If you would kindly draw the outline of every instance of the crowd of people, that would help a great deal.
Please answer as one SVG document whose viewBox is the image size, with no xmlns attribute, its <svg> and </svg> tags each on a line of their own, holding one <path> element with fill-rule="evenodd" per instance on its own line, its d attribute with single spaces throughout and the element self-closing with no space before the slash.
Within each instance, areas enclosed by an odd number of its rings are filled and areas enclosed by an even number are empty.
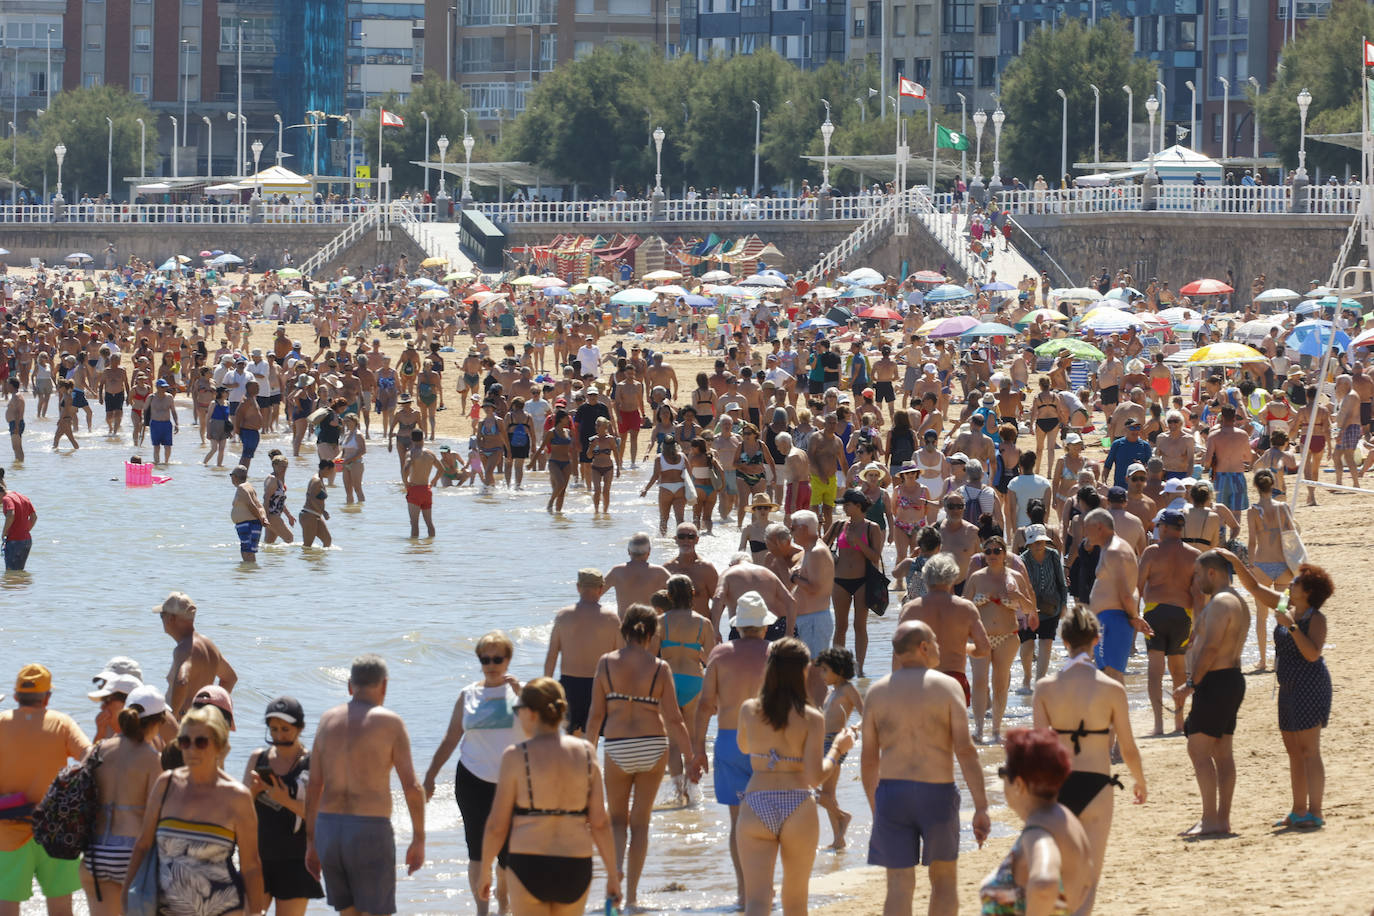
<svg viewBox="0 0 1374 916">
<path fill-rule="evenodd" d="M 1128 713 L 1125 673 L 1142 644 L 1155 734 L 1184 734 L 1202 809 L 1184 837 L 1229 835 L 1236 776 L 1233 749 L 1253 600 L 1257 668 L 1268 668 L 1269 612 L 1279 687 L 1279 728 L 1293 776 L 1288 828 L 1323 826 L 1322 732 L 1331 711 L 1331 680 L 1322 657 L 1332 579 L 1306 556 L 1284 490 L 1305 436 L 1317 462 L 1327 447 L 1356 483 L 1374 385 L 1359 362 L 1340 356 L 1332 409 L 1319 405 L 1319 381 L 1268 339 L 1262 361 L 1183 378 L 1133 330 L 1103 339 L 1104 358 L 1078 387 L 1067 349 L 1042 364 L 1018 339 L 930 340 L 920 330 L 937 311 L 912 304 L 899 328 L 799 329 L 824 303 L 804 296 L 725 320 L 711 368 L 683 381 L 668 357 L 691 323 L 604 343 L 609 315 L 594 292 L 566 313 L 512 293 L 527 339 L 496 343 L 482 307 L 416 299 L 399 264 L 394 285 L 330 285 L 308 340 L 277 324 L 269 347 L 254 347 L 247 318 L 287 281 L 248 278 L 225 316 L 208 288 L 136 289 L 122 314 L 48 276 L 7 299 L 6 413 L 18 462 L 27 420 L 53 422 L 55 448 L 94 434 L 92 400 L 104 409 L 105 435 L 121 436 L 127 406 L 133 444 L 169 462 L 184 411 L 217 468 L 231 447 L 232 517 L 242 561 L 253 562 L 263 540 L 331 544 L 329 490 L 361 504 L 364 456 L 380 440 L 397 453 L 411 536 L 434 535 L 434 486 L 524 487 L 526 472 L 547 472 L 550 513 L 578 488 L 599 512 L 612 512 L 612 482 L 634 469 L 677 553 L 658 565 L 648 533 L 630 537 L 625 564 L 576 572 L 577 601 L 555 613 L 542 675 L 522 683 L 509 672 L 515 644 L 498 630 L 475 642 L 483 678 L 463 689 L 422 780 L 403 721 L 386 708 L 387 665 L 373 654 L 356 658 L 345 703 L 321 713 L 307 752 L 305 710 L 287 695 L 265 707 L 270 744 L 254 752 L 242 781 L 223 771 L 237 674 L 196 625 L 195 602 L 177 591 L 156 610 L 176 646 L 165 692 L 129 658 L 113 658 L 95 680 L 100 712 L 94 736 L 48 706 L 54 684 L 41 663 L 18 672 L 14 709 L 0 715 L 0 756 L 0 916 L 15 911 L 36 880 L 53 907 L 84 886 L 94 913 L 123 913 L 151 894 L 160 912 L 299 912 L 320 895 L 341 912 L 396 912 L 390 780 L 398 778 L 413 829 L 404 859 L 411 873 L 425 864 L 425 804 L 456 752 L 455 790 L 469 856 L 468 883 L 479 912 L 582 912 L 599 858 L 608 900 L 638 907 L 654 804 L 665 775 L 682 804 L 709 774 L 715 802 L 727 808 L 739 904 L 754 916 L 770 911 L 779 858 L 783 912 L 804 913 L 824 809 L 834 850 L 852 841 L 834 786 L 852 748 L 873 815 L 867 861 L 887 870 L 887 913 L 911 912 L 918 864 L 928 869 L 930 913 L 957 912 L 961 773 L 980 846 L 992 826 L 978 746 L 1001 744 L 1003 797 L 1025 828 L 981 892 L 983 912 L 1090 912 L 1102 871 L 1121 762 L 1142 805 L 1148 786 Z M 92 768 L 101 805 L 83 863 L 53 857 L 34 840 L 32 809 L 70 758 Z M 6 569 L 24 569 L 38 510 L 1 478 Z M 869 615 L 887 612 L 897 590 L 890 673 L 869 667 Z M 467 445 L 436 444 L 446 398 L 470 424 Z M 1003 728 L 1017 662 L 1033 728 Z M 294 515 L 286 487 L 292 457 L 318 460 Z M 988 307 L 1014 321 L 1037 304 L 1039 282 L 1026 277 L 1024 294 Z M 722 568 L 697 551 L 721 526 L 739 549 Z M 1038 315 L 1024 331 L 1033 345 L 1068 335 Z M 383 327 L 403 315 L 400 357 L 383 352 Z M 276 437 L 267 469 L 251 470 L 262 438 Z M 1049 672 L 1056 640 L 1067 662 Z M 154 861 L 153 886 L 136 877 Z"/>
</svg>

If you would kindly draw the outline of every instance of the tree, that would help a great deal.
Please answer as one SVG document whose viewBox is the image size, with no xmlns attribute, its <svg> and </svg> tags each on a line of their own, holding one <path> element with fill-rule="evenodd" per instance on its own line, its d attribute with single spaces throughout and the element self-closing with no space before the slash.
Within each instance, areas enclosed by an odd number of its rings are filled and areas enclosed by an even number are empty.
<svg viewBox="0 0 1374 916">
<path fill-rule="evenodd" d="M 53 151 L 60 142 L 68 149 L 62 170 L 64 196 L 71 201 L 78 193 L 97 195 L 105 191 L 107 172 L 106 150 L 110 127 L 105 118 L 113 119 L 112 170 L 115 195 L 123 198 L 127 185 L 123 179 L 138 175 L 140 159 L 140 128 L 135 119 L 142 117 L 146 126 L 146 150 L 157 150 L 156 118 L 143 101 L 119 86 L 101 86 L 67 90 L 54 97 L 52 106 L 34 121 L 33 128 L 18 138 L 18 180 L 31 188 L 42 188 L 45 170 L 53 178 L 51 184 L 55 189 L 56 165 Z"/>
<path fill-rule="evenodd" d="M 1062 88 L 1068 96 L 1068 149 L 1070 170 L 1074 162 L 1092 159 L 1094 128 L 1094 97 L 1089 84 L 1095 84 L 1101 92 L 1101 134 L 1104 159 L 1124 158 L 1126 146 L 1127 101 L 1122 85 L 1133 87 L 1136 110 L 1132 124 L 1145 120 L 1144 101 L 1152 93 L 1157 74 L 1156 63 L 1133 55 L 1133 39 L 1123 20 L 1115 16 L 1090 27 L 1070 18 L 1054 29 L 1040 28 L 1027 39 L 1019 56 L 1006 68 L 1001 80 L 1001 103 L 1006 116 L 1001 138 L 1002 178 L 1009 183 L 1012 176 L 1019 176 L 1029 186 L 1037 174 L 1043 174 L 1052 186 L 1058 186 L 1063 103 L 1055 91 Z M 1145 150 L 1136 150 L 1137 157 L 1144 157 Z"/>
<path fill-rule="evenodd" d="M 1311 20 L 1286 48 L 1275 78 L 1257 100 L 1260 127 L 1286 165 L 1296 168 L 1300 141 L 1300 118 L 1296 97 L 1305 88 L 1312 96 L 1307 125 L 1308 134 L 1360 132 L 1363 121 L 1360 113 L 1362 54 L 1359 35 L 1374 36 L 1374 7 L 1358 0 L 1336 0 L 1325 20 Z M 1331 173 L 1342 173 L 1348 164 L 1358 170 L 1359 151 L 1308 140 L 1307 161 L 1309 175 L 1315 165 Z"/>
<path fill-rule="evenodd" d="M 392 187 L 398 190 L 424 187 L 424 166 L 411 163 L 440 160 L 437 143 L 440 136 L 447 136 L 451 143 L 446 160 L 451 163 L 464 161 L 462 143 L 465 120 L 463 112 L 468 103 L 466 94 L 459 84 L 446 82 L 441 76 L 427 71 L 423 82 L 414 85 L 407 99 L 401 103 L 394 92 L 369 107 L 368 112 L 354 128 L 359 151 L 373 167 L 373 177 L 377 175 L 376 168 L 377 134 L 380 108 L 401 116 L 405 126 L 384 128 L 382 160 L 393 168 Z M 490 160 L 492 147 L 477 128 L 476 118 L 468 118 L 468 128 L 476 142 L 473 154 L 473 161 Z M 429 114 L 429 150 L 425 150 L 426 126 L 422 111 Z M 437 193 L 438 175 L 431 174 L 431 191 Z"/>
</svg>

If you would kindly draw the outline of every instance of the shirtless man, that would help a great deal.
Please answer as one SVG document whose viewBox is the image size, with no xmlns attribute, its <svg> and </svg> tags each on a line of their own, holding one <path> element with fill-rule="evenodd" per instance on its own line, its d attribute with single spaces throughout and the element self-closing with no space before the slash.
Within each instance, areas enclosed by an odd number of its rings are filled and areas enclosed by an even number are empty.
<svg viewBox="0 0 1374 916">
<path fill-rule="evenodd" d="M 114 353 L 110 353 L 107 367 L 100 375 L 98 381 L 98 393 L 103 402 L 109 435 L 117 435 L 120 429 L 125 400 L 129 390 L 129 381 L 127 373 L 120 365 L 120 356 Z"/>
<path fill-rule="evenodd" d="M 192 700 L 201 689 L 216 682 L 228 692 L 232 691 L 237 682 L 237 674 L 211 640 L 195 630 L 196 606 L 186 594 L 173 591 L 155 611 L 160 615 L 165 633 L 176 641 L 167 678 L 168 688 L 166 696 L 168 708 L 179 718 L 191 707 Z"/>
<path fill-rule="evenodd" d="M 995 396 L 997 403 L 997 411 L 999 419 L 1003 424 L 1017 425 L 1019 421 L 1025 396 L 1021 389 L 1013 389 L 1011 378 L 1001 378 L 999 389 Z M 1020 365 L 1022 361 L 1018 360 L 1013 365 Z"/>
<path fill-rule="evenodd" d="M 427 537 L 435 537 L 435 527 L 432 520 L 433 487 L 442 475 L 443 468 L 437 455 L 423 446 L 424 436 L 422 430 L 417 427 L 411 431 L 411 440 L 405 469 L 406 499 L 410 522 L 410 537 L 419 538 L 419 521 L 422 515 L 428 532 Z"/>
<path fill-rule="evenodd" d="M 773 638 L 777 638 L 794 632 L 796 612 L 794 598 L 791 592 L 780 578 L 764 566 L 753 563 L 748 554 L 740 553 L 733 557 L 728 568 L 720 575 L 718 585 L 711 602 L 709 617 L 718 636 L 720 620 L 727 609 L 733 617 L 741 596 L 750 592 L 760 594 L 766 602 L 769 609 L 775 608 L 780 612 L 778 616 L 785 620 L 785 629 Z"/>
<path fill-rule="evenodd" d="M 1183 726 L 1202 799 L 1202 816 L 1199 822 L 1184 832 L 1184 836 L 1212 836 L 1229 834 L 1231 803 L 1237 777 L 1232 747 L 1238 712 L 1245 695 L 1245 681 L 1239 664 L 1251 620 L 1248 607 L 1231 586 L 1232 566 L 1222 551 L 1211 550 L 1201 555 L 1194 566 L 1193 586 L 1208 602 L 1196 615 L 1192 638 L 1186 656 L 1187 682 L 1173 694 L 1176 704 L 1181 707 L 1191 695 L 1193 704 Z"/>
<path fill-rule="evenodd" d="M 1113 413 L 1120 401 L 1120 386 L 1125 368 L 1118 356 L 1118 347 L 1112 343 L 1105 347 L 1105 360 L 1098 366 L 1097 385 L 1102 404 L 1104 419 L 1110 428 Z"/>
<path fill-rule="evenodd" d="M 1125 504 L 1125 510 L 1141 523 L 1147 534 L 1153 531 L 1155 516 L 1163 505 L 1157 503 L 1155 497 L 1148 494 L 1147 488 L 1151 485 L 1149 466 L 1134 462 L 1127 470 L 1127 492 Z M 1163 464 L 1159 462 L 1156 466 L 1156 475 Z M 1162 477 L 1156 483 L 1162 491 Z"/>
<path fill-rule="evenodd" d="M 1127 508 L 1128 494 L 1125 488 L 1114 486 L 1108 489 L 1107 500 L 1108 509 L 1114 517 L 1116 533 L 1132 548 L 1138 558 L 1149 544 L 1144 524 Z"/>
<path fill-rule="evenodd" d="M 811 437 L 807 447 L 811 496 L 811 509 L 817 512 L 824 530 L 828 530 L 834 519 L 834 508 L 839 496 L 836 474 L 845 474 L 850 467 L 843 443 L 837 435 L 837 420 L 833 413 L 824 418 L 823 428 Z"/>
<path fill-rule="evenodd" d="M 350 702 L 328 709 L 320 718 L 311 752 L 311 773 L 305 797 L 306 867 L 317 880 L 323 878 L 329 905 L 347 916 L 378 916 L 395 913 L 395 842 L 391 822 L 391 774 L 394 769 L 409 812 L 412 838 L 404 856 L 408 874 L 414 874 L 425 862 L 425 794 L 414 770 L 409 736 L 402 718 L 384 707 L 388 682 L 387 666 L 380 656 L 365 654 L 353 659 L 348 686 Z"/>
<path fill-rule="evenodd" d="M 736 734 L 740 705 L 746 700 L 757 696 L 763 684 L 769 643 L 764 639 L 767 628 L 778 620 L 768 609 L 764 598 L 755 591 L 739 595 L 734 623 L 740 638 L 716 646 L 709 655 L 692 731 L 694 756 L 692 767 L 694 781 L 703 773 L 713 769 L 715 801 L 728 807 L 730 826 L 729 846 L 737 884 L 738 908 L 743 909 L 744 889 L 743 875 L 736 840 L 736 830 L 741 799 L 753 773 L 750 757 L 739 750 Z M 718 717 L 713 759 L 708 760 L 706 753 L 706 735 L 712 716 Z"/>
<path fill-rule="evenodd" d="M 664 564 L 664 569 L 671 575 L 683 575 L 691 579 L 694 587 L 693 611 L 709 619 L 711 598 L 715 595 L 720 575 L 714 565 L 700 557 L 696 552 L 700 534 L 695 524 L 684 523 L 677 526 L 675 537 L 679 554 Z"/>
<path fill-rule="evenodd" d="M 179 421 L 175 408 L 175 401 L 168 382 L 164 379 L 157 379 L 155 392 L 148 400 L 150 438 L 153 446 L 153 464 L 159 463 L 159 452 L 161 448 L 161 462 L 169 463 L 174 433 L 179 433 Z"/>
<path fill-rule="evenodd" d="M 791 582 L 793 573 L 804 555 L 804 551 L 793 543 L 791 532 L 787 526 L 780 523 L 770 523 L 765 530 L 765 551 L 761 559 L 761 565 L 776 575 L 784 583 Z"/>
<path fill-rule="evenodd" d="M 652 543 L 648 534 L 640 532 L 631 536 L 627 542 L 628 561 L 611 568 L 604 578 L 604 591 L 616 590 L 617 615 L 622 620 L 629 607 L 634 604 L 650 605 L 652 596 L 657 591 L 665 587 L 670 574 L 664 567 L 648 562 Z"/>
<path fill-rule="evenodd" d="M 481 378 L 482 362 L 477 350 L 475 347 L 469 349 L 468 353 L 461 363 L 461 371 L 457 384 L 457 391 L 460 396 L 460 405 L 461 415 L 466 416 L 468 412 L 467 400 L 470 394 L 476 400 L 481 389 Z"/>
<path fill-rule="evenodd" d="M 678 380 L 674 369 L 664 361 L 662 354 L 655 354 L 646 372 L 647 383 L 652 387 L 662 387 L 668 390 L 670 400 L 676 401 L 678 394 Z"/>
<path fill-rule="evenodd" d="M 1165 431 L 1157 437 L 1154 445 L 1156 454 L 1164 463 L 1164 479 L 1179 479 L 1191 476 L 1195 457 L 1195 440 L 1193 432 L 1185 428 L 1184 415 L 1176 410 L 1170 410 L 1165 415 Z"/>
<path fill-rule="evenodd" d="M 561 673 L 558 678 L 568 699 L 568 734 L 581 735 L 585 730 L 592 699 L 593 683 L 598 663 L 602 655 L 624 645 L 620 633 L 620 616 L 599 604 L 604 590 L 604 578 L 597 569 L 585 568 L 578 571 L 577 586 L 579 598 L 575 604 L 559 610 L 555 615 L 543 672 L 545 677 L 553 677 L 561 656 Z"/>
<path fill-rule="evenodd" d="M 776 449 L 784 457 L 781 462 L 775 461 L 775 471 L 784 514 L 784 523 L 789 525 L 797 513 L 810 510 L 810 462 L 808 452 L 795 446 L 792 434 L 785 432 L 778 432 L 774 439 Z"/>
<path fill-rule="evenodd" d="M 1335 438 L 1332 451 L 1333 462 L 1336 470 L 1336 484 L 1341 485 L 1343 481 L 1343 471 L 1349 467 L 1353 487 L 1359 488 L 1359 469 L 1353 453 L 1361 438 L 1360 399 L 1354 389 L 1351 376 L 1343 374 L 1336 377 L 1333 401 L 1335 405 L 1332 418 L 1332 427 Z M 1218 501 L 1225 503 L 1235 511 L 1239 511 L 1223 499 L 1221 487 L 1218 483 Z M 1248 502 L 1239 508 L 1248 508 Z"/>
<path fill-rule="evenodd" d="M 1238 516 L 1249 506 L 1248 483 L 1244 473 L 1253 456 L 1248 433 L 1236 427 L 1237 409 L 1228 404 L 1220 409 L 1220 425 L 1207 438 L 1202 464 L 1211 471 L 1218 502 L 1228 507 Z M 1353 469 L 1353 450 L 1350 454 Z M 1358 441 L 1358 429 L 1355 436 Z"/>
<path fill-rule="evenodd" d="M 630 463 L 632 467 L 636 465 L 638 453 L 638 441 L 644 414 L 644 387 L 633 368 L 627 367 L 624 377 L 616 385 L 613 399 L 617 417 L 618 428 L 621 432 L 618 459 L 623 462 L 625 445 L 627 440 L 630 448 Z"/>
<path fill-rule="evenodd" d="M 1161 351 L 1156 354 L 1155 359 L 1148 372 L 1151 401 L 1166 404 L 1173 388 L 1172 369 L 1164 362 L 1164 353 Z"/>
<path fill-rule="evenodd" d="M 1201 551 L 1181 539 L 1184 523 L 1184 513 L 1167 509 L 1161 512 L 1157 528 L 1158 542 L 1146 548 L 1140 559 L 1138 582 L 1145 608 L 1144 618 L 1155 634 L 1147 641 L 1148 657 L 1147 689 L 1154 715 L 1154 735 L 1164 735 L 1162 681 L 1166 663 L 1176 692 L 1186 679 L 1184 656 L 1192 628 L 1192 609 L 1198 605 L 1192 592 L 1193 570 Z M 1175 708 L 1174 734 L 1183 731 L 1184 715 L 1181 705 Z"/>
<path fill-rule="evenodd" d="M 970 460 L 979 462 L 983 467 L 985 475 L 990 479 L 995 471 L 996 452 L 992 439 L 984 434 L 984 417 L 980 414 L 976 414 L 969 418 L 969 430 L 960 432 L 947 443 L 944 450 L 947 457 L 962 453 Z"/>
<path fill-rule="evenodd" d="M 238 465 L 230 472 L 230 479 L 235 488 L 235 494 L 231 509 L 231 519 L 236 529 L 240 547 L 241 561 L 248 563 L 255 563 L 263 529 L 267 522 L 266 514 L 255 488 L 248 480 L 248 469 L 242 465 Z"/>
<path fill-rule="evenodd" d="M 1123 684 L 1130 650 L 1134 640 L 1133 628 L 1152 638 L 1154 632 L 1139 614 L 1138 585 L 1139 578 L 1137 557 L 1131 546 L 1115 532 L 1115 517 L 1109 509 L 1099 508 L 1090 511 L 1084 519 L 1083 530 L 1089 546 L 1101 548 L 1088 608 L 1098 616 L 1102 635 L 1096 650 L 1096 661 L 1099 669 Z"/>
<path fill-rule="evenodd" d="M 1112 414 L 1107 427 L 1109 435 L 1114 439 L 1125 435 L 1129 422 L 1134 421 L 1143 427 L 1147 419 L 1147 411 L 1144 405 L 1145 396 L 1142 388 L 1136 387 L 1130 389 L 1128 400 L 1118 405 Z"/>
<path fill-rule="evenodd" d="M 881 358 L 872 364 L 872 378 L 876 401 L 880 410 L 883 403 L 887 403 L 888 420 L 890 425 L 894 418 L 896 401 L 895 386 L 899 371 L 898 363 L 892 358 L 890 345 L 884 343 L 879 350 Z"/>
<path fill-rule="evenodd" d="M 22 437 L 25 430 L 25 410 L 26 402 L 20 391 L 21 386 L 19 378 L 12 377 L 6 381 L 9 397 L 5 415 L 15 461 L 21 463 L 24 459 L 24 453 L 22 443 Z"/>
<path fill-rule="evenodd" d="M 958 681 L 964 692 L 966 705 L 971 705 L 972 693 L 965 671 L 967 657 L 990 657 L 991 646 L 977 606 L 970 601 L 954 594 L 955 577 L 962 575 L 957 561 L 950 553 L 939 553 L 927 560 L 921 574 L 926 587 L 926 595 L 909 602 L 902 609 L 898 624 L 911 620 L 920 621 L 935 634 L 938 645 L 938 669 Z"/>
<path fill-rule="evenodd" d="M 719 430 L 711 443 L 723 475 L 724 484 L 723 492 L 718 493 L 718 511 L 722 520 L 727 521 L 733 511 L 738 492 L 735 464 L 742 442 L 739 436 L 735 435 L 735 419 L 726 415 L 719 420 Z"/>
<path fill-rule="evenodd" d="M 861 778 L 873 815 L 868 862 L 885 868 L 887 887 L 883 916 L 911 916 L 917 863 L 927 863 L 931 883 L 929 916 L 953 916 L 957 911 L 957 858 L 959 846 L 959 794 L 954 782 L 953 765 L 956 757 L 974 804 L 971 831 L 980 848 L 991 828 L 981 764 L 970 736 L 966 708 L 959 706 L 960 684 L 936 669 L 942 666 L 942 646 L 933 627 L 917 619 L 900 622 L 892 639 L 894 671 L 873 685 L 865 698 L 862 727 Z"/>
<path fill-rule="evenodd" d="M 939 529 L 943 545 L 942 550 L 952 556 L 958 565 L 958 575 L 952 588 L 954 595 L 962 595 L 964 582 L 967 578 L 972 557 L 982 549 L 977 526 L 964 519 L 965 497 L 961 491 L 957 490 L 944 497 L 945 518 Z"/>
</svg>

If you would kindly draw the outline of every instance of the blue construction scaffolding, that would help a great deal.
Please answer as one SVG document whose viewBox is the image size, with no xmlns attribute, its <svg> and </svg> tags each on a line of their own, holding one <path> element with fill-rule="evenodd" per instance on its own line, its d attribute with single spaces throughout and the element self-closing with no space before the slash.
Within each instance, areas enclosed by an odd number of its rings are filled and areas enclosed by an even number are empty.
<svg viewBox="0 0 1374 916">
<path fill-rule="evenodd" d="M 342 113 L 344 109 L 344 91 L 346 83 L 346 39 L 347 21 L 345 0 L 276 0 L 276 53 L 274 72 L 282 117 L 289 124 L 307 123 L 307 111 Z M 283 143 L 285 149 L 294 154 L 299 174 L 331 174 L 328 140 L 340 121 L 321 122 L 317 145 L 310 129 L 290 130 Z M 318 161 L 311 159 L 317 149 Z"/>
</svg>

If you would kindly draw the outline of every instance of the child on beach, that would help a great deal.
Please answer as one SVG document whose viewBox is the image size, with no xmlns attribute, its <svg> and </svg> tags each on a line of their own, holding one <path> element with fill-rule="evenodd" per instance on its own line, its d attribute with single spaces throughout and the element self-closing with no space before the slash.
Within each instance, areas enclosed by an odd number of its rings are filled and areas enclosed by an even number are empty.
<svg viewBox="0 0 1374 916">
<path fill-rule="evenodd" d="M 844 729 L 851 715 L 862 717 L 863 703 L 860 694 L 851 682 L 855 672 L 854 656 L 850 650 L 839 647 L 831 647 L 824 650 L 812 662 L 823 676 L 828 692 L 823 705 L 825 740 L 823 753 L 827 753 L 836 736 Z M 851 814 L 840 809 L 836 796 L 836 788 L 840 771 L 838 765 L 827 780 L 821 785 L 817 801 L 829 817 L 834 838 L 828 849 L 837 851 L 846 848 L 845 833 L 852 818 Z M 842 765 L 845 755 L 841 755 L 839 761 Z"/>
</svg>

